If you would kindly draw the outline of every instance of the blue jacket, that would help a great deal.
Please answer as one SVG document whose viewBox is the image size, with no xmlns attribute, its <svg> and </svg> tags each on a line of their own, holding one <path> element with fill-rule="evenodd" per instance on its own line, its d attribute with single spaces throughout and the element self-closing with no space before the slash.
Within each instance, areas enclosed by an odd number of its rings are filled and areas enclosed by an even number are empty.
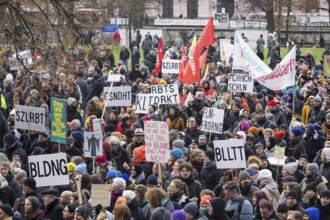
<svg viewBox="0 0 330 220">
<path fill-rule="evenodd" d="M 234 210 L 234 214 L 231 219 L 234 220 L 249 220 L 253 219 L 253 208 L 251 203 L 246 199 L 240 195 L 233 201 L 229 200 L 228 200 L 225 208 L 226 212 L 233 210 Z M 242 207 L 240 214 L 238 208 L 241 199 L 245 199 L 242 206 Z"/>
<path fill-rule="evenodd" d="M 320 219 L 320 212 L 318 208 L 312 207 L 311 208 L 305 209 L 306 214 L 309 216 L 310 220 L 316 220 Z"/>
</svg>

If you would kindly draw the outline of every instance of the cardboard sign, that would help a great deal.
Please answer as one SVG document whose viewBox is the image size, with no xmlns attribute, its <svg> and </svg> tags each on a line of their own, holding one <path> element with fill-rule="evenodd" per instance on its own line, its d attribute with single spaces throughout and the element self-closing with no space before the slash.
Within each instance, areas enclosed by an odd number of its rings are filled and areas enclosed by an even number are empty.
<svg viewBox="0 0 330 220">
<path fill-rule="evenodd" d="M 219 169 L 241 168 L 246 168 L 246 162 L 244 146 L 243 140 L 221 140 L 217 141 L 214 141 L 215 158 L 217 167 Z"/>
<path fill-rule="evenodd" d="M 123 75 L 117 74 L 109 74 L 108 77 L 107 81 L 110 82 L 120 82 L 120 80 L 122 76 Z"/>
<path fill-rule="evenodd" d="M 162 71 L 163 75 L 164 73 L 169 74 L 179 74 L 180 60 L 163 59 L 162 62 Z"/>
<path fill-rule="evenodd" d="M 84 156 L 87 157 L 101 157 L 102 155 L 103 148 L 102 139 L 102 133 L 100 132 L 84 132 Z"/>
<path fill-rule="evenodd" d="M 176 84 L 170 84 L 166 85 L 161 85 L 151 86 L 151 94 L 137 94 L 136 101 L 136 113 L 148 113 L 148 107 L 151 105 L 155 105 L 157 106 L 161 104 L 171 104 L 180 103 L 178 89 L 178 85 Z"/>
<path fill-rule="evenodd" d="M 57 153 L 55 154 L 29 156 L 28 159 L 29 169 L 30 173 L 30 177 L 34 178 L 37 184 L 37 187 L 53 186 L 60 185 L 65 185 L 69 184 L 69 176 L 67 166 L 67 155 L 64 153 Z"/>
<path fill-rule="evenodd" d="M 50 103 L 51 101 L 51 141 L 59 143 L 66 144 L 67 130 L 66 108 L 66 100 L 63 99 L 51 98 Z"/>
<path fill-rule="evenodd" d="M 22 69 L 24 68 L 22 64 L 22 63 L 27 67 L 31 64 L 33 63 L 33 58 L 31 53 L 30 50 L 24 50 L 26 51 L 22 51 L 17 54 L 13 54 L 9 59 L 10 70 L 17 70 Z"/>
<path fill-rule="evenodd" d="M 104 87 L 103 94 L 105 103 L 107 103 L 107 107 L 113 106 L 111 107 L 118 106 L 131 106 L 132 104 L 132 98 L 131 87 L 129 86 L 122 86 L 120 87 L 112 87 L 112 88 L 109 95 L 109 91 L 110 87 Z"/>
<path fill-rule="evenodd" d="M 102 128 L 101 130 L 102 124 L 101 119 L 93 119 L 93 123 L 92 121 L 93 125 L 93 132 L 102 132 Z"/>
<path fill-rule="evenodd" d="M 37 131 L 44 131 L 45 129 L 45 109 L 43 108 L 34 107 L 18 105 L 15 108 L 15 128 L 19 129 Z"/>
<path fill-rule="evenodd" d="M 282 147 L 276 146 L 274 152 L 274 158 L 277 159 L 283 160 L 285 156 L 285 147 Z"/>
<path fill-rule="evenodd" d="M 92 207 L 94 207 L 100 204 L 101 205 L 104 207 L 108 207 L 110 204 L 110 195 L 109 188 L 110 190 L 110 185 L 106 184 L 92 184 L 91 191 L 91 203 Z"/>
<path fill-rule="evenodd" d="M 200 130 L 213 133 L 217 133 L 219 134 L 223 133 L 223 124 L 224 114 L 224 110 L 220 109 L 212 108 L 206 108 L 208 107 L 204 108 L 204 112 L 201 125 L 200 128 Z"/>
<path fill-rule="evenodd" d="M 145 141 L 146 153 L 146 160 L 150 162 L 160 162 L 167 163 L 170 158 L 170 154 L 169 135 L 168 126 L 166 122 L 156 121 L 145 121 L 144 124 Z"/>
<path fill-rule="evenodd" d="M 231 73 L 229 74 L 228 85 L 228 91 L 239 92 L 245 92 L 252 93 L 253 91 L 253 87 L 254 81 L 251 76 L 247 73 Z"/>
</svg>

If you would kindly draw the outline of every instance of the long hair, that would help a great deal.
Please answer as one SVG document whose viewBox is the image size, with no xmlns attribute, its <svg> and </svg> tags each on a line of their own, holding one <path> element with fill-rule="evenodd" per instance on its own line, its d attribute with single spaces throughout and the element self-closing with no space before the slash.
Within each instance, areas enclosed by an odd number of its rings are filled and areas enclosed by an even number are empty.
<svg viewBox="0 0 330 220">
<path fill-rule="evenodd" d="M 149 202 L 150 205 L 152 209 L 154 209 L 158 207 L 161 207 L 161 203 L 163 199 L 167 198 L 167 193 L 163 190 L 159 188 L 152 188 L 147 192 L 146 197 Z"/>
<path fill-rule="evenodd" d="M 179 179 L 173 179 L 172 181 L 175 185 L 184 195 L 189 196 L 188 187 L 186 184 Z"/>
<path fill-rule="evenodd" d="M 130 214 L 130 209 L 124 204 L 117 204 L 114 209 L 114 220 L 126 220 L 124 219 L 130 218 L 131 212 Z"/>
</svg>

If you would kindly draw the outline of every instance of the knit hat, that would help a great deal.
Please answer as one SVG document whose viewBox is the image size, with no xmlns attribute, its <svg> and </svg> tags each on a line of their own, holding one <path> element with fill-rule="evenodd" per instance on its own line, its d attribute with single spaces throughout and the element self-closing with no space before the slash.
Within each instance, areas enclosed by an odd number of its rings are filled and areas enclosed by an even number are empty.
<svg viewBox="0 0 330 220">
<path fill-rule="evenodd" d="M 69 173 L 71 173 L 75 171 L 76 165 L 73 163 L 71 162 L 67 164 L 67 168 Z"/>
<path fill-rule="evenodd" d="M 204 205 L 210 205 L 210 202 L 212 198 L 210 195 L 208 195 L 206 194 L 202 196 L 201 199 L 200 203 L 200 207 Z"/>
<path fill-rule="evenodd" d="M 110 144 L 111 143 L 106 142 L 102 142 L 104 143 L 102 144 L 104 153 L 106 154 L 110 153 L 112 148 Z"/>
<path fill-rule="evenodd" d="M 68 204 L 67 207 L 68 207 L 68 211 L 71 213 L 74 213 L 77 207 L 75 204 Z"/>
<path fill-rule="evenodd" d="M 215 157 L 215 155 L 214 151 L 207 151 L 205 152 L 205 156 L 206 156 L 212 161 L 214 161 Z"/>
<path fill-rule="evenodd" d="M 315 192 L 317 192 L 317 187 L 315 183 L 310 183 L 306 186 L 305 191 L 306 192 L 308 190 Z"/>
<path fill-rule="evenodd" d="M 116 170 L 110 169 L 107 174 L 106 176 L 106 180 L 110 180 L 108 179 L 112 178 L 118 177 L 118 172 Z"/>
<path fill-rule="evenodd" d="M 184 146 L 184 141 L 182 139 L 178 139 L 174 141 L 173 140 L 172 146 L 176 146 L 178 148 L 182 149 Z"/>
<path fill-rule="evenodd" d="M 297 182 L 295 178 L 293 176 L 289 175 L 290 176 L 286 176 L 281 178 L 283 182 Z"/>
<path fill-rule="evenodd" d="M 90 216 L 90 210 L 89 206 L 85 205 L 80 205 L 82 206 L 78 206 L 75 211 L 75 212 L 80 214 L 84 219 L 88 219 Z"/>
<path fill-rule="evenodd" d="M 124 179 L 127 184 L 130 180 L 130 178 L 125 172 L 124 174 L 120 174 L 119 177 L 120 178 Z"/>
<path fill-rule="evenodd" d="M 36 190 L 36 182 L 34 178 L 27 177 L 24 181 L 24 183 L 23 181 L 24 185 L 28 187 L 32 190 Z"/>
<path fill-rule="evenodd" d="M 149 118 L 150 116 L 150 119 L 154 120 L 158 120 L 158 117 L 156 113 L 151 113 L 153 114 L 150 114 Z"/>
<path fill-rule="evenodd" d="M 244 121 L 244 122 L 241 123 L 241 129 L 242 131 L 246 131 L 250 128 L 250 124 L 249 123 Z"/>
<path fill-rule="evenodd" d="M 310 170 L 317 175 L 319 174 L 319 167 L 317 163 L 309 163 L 308 165 L 307 163 L 306 170 L 309 169 Z"/>
<path fill-rule="evenodd" d="M 280 98 L 283 99 L 287 104 L 288 100 L 288 96 L 284 95 Z"/>
<path fill-rule="evenodd" d="M 301 136 L 304 132 L 301 128 L 297 127 L 293 128 L 292 128 L 290 132 L 294 134 L 295 137 L 297 137 Z"/>
<path fill-rule="evenodd" d="M 293 109 L 293 105 L 292 104 L 288 104 L 286 107 L 292 110 Z"/>
<path fill-rule="evenodd" d="M 260 130 L 256 127 L 253 126 L 251 127 L 247 130 L 253 134 L 253 135 L 257 136 L 259 131 Z"/>
<path fill-rule="evenodd" d="M 298 164 L 296 162 L 292 162 L 292 163 L 285 164 L 282 169 L 287 171 L 290 175 L 293 175 L 297 169 Z"/>
<path fill-rule="evenodd" d="M 9 205 L 3 204 L 5 205 L 0 206 L 0 210 L 1 208 L 10 218 L 13 214 L 13 211 L 11 207 Z"/>
<path fill-rule="evenodd" d="M 187 213 L 189 213 L 195 217 L 199 216 L 198 215 L 198 206 L 196 202 L 189 202 L 189 203 L 185 205 L 183 210 Z"/>
<path fill-rule="evenodd" d="M 287 157 L 285 160 L 285 164 L 289 163 L 296 162 L 296 159 L 293 157 Z"/>
<path fill-rule="evenodd" d="M 84 137 L 82 132 L 80 131 L 75 131 L 71 132 L 71 135 L 74 139 L 75 140 L 78 142 L 79 142 L 83 143 L 84 141 Z"/>
<path fill-rule="evenodd" d="M 173 129 L 170 131 L 169 130 L 169 135 L 173 135 L 175 138 L 176 140 L 178 138 L 178 134 L 177 130 Z"/>
<path fill-rule="evenodd" d="M 248 170 L 248 172 L 250 176 L 253 176 L 258 173 L 253 169 L 250 170 Z"/>
<path fill-rule="evenodd" d="M 136 162 L 146 162 L 146 149 L 144 145 L 143 145 L 139 147 L 138 147 L 133 150 L 133 154 L 137 156 L 138 159 L 134 159 L 133 160 L 134 163 L 134 160 L 136 160 Z"/>
<path fill-rule="evenodd" d="M 320 96 L 318 95 L 314 97 L 314 103 L 315 101 L 321 103 L 322 103 L 322 100 Z"/>
<path fill-rule="evenodd" d="M 158 180 L 157 176 L 153 175 L 150 175 L 147 180 L 147 184 L 152 185 L 158 185 Z"/>
<path fill-rule="evenodd" d="M 285 133 L 284 131 L 278 131 L 274 132 L 273 136 L 274 136 L 277 141 L 281 141 Z"/>
<path fill-rule="evenodd" d="M 262 169 L 259 173 L 259 178 L 262 179 L 270 179 L 268 178 L 272 179 L 272 172 L 270 170 L 266 169 Z"/>
<path fill-rule="evenodd" d="M 150 220 L 163 220 L 167 219 L 166 216 L 165 208 L 163 207 L 159 207 L 155 209 L 154 209 L 151 214 Z"/>
<path fill-rule="evenodd" d="M 287 193 L 286 197 L 289 198 L 287 197 L 292 197 L 296 199 L 297 200 L 299 200 L 299 195 L 297 191 L 295 190 L 291 190 Z"/>
<path fill-rule="evenodd" d="M 326 190 L 324 191 L 320 194 L 320 198 L 325 197 L 330 198 L 330 190 Z"/>
<path fill-rule="evenodd" d="M 75 101 L 77 104 L 77 100 L 75 98 L 71 97 L 69 98 L 68 98 L 67 102 L 70 107 Z"/>
<path fill-rule="evenodd" d="M 310 133 L 310 134 L 314 134 L 315 130 L 315 128 L 314 124 L 307 124 L 307 126 L 306 126 L 308 129 Z"/>
<path fill-rule="evenodd" d="M 45 137 L 46 138 L 48 138 L 49 134 L 50 133 L 46 130 L 43 131 L 39 133 L 39 134 Z"/>
<path fill-rule="evenodd" d="M 277 129 L 278 128 L 276 124 L 272 122 L 270 122 L 268 126 L 268 128 L 272 129 L 273 130 Z"/>
<path fill-rule="evenodd" d="M 278 205 L 277 212 L 280 213 L 286 213 L 289 209 L 289 207 L 284 203 L 282 203 Z"/>
<path fill-rule="evenodd" d="M 171 215 L 171 220 L 187 220 L 187 217 L 185 212 L 181 210 L 175 210 Z"/>
<path fill-rule="evenodd" d="M 271 120 L 275 118 L 275 116 L 271 113 L 269 112 L 265 114 L 265 118 L 268 120 Z"/>
<path fill-rule="evenodd" d="M 273 100 L 271 100 L 267 102 L 267 105 L 275 107 L 276 106 L 276 102 Z"/>
<path fill-rule="evenodd" d="M 309 160 L 309 158 L 307 154 L 301 154 L 299 157 L 299 159 L 304 158 L 307 160 Z M 323 148 L 326 149 L 328 148 Z"/>
<path fill-rule="evenodd" d="M 83 174 L 87 173 L 87 165 L 84 163 L 77 165 L 75 169 L 75 173 L 76 172 Z"/>
<path fill-rule="evenodd" d="M 19 181 L 20 183 L 20 180 L 24 179 L 28 176 L 27 175 L 26 171 L 20 168 L 14 168 L 14 172 L 13 172 L 15 180 Z"/>
<path fill-rule="evenodd" d="M 183 155 L 183 151 L 181 149 L 177 148 L 173 149 L 170 151 L 170 153 L 175 159 L 181 159 Z"/>
<path fill-rule="evenodd" d="M 239 180 L 240 181 L 247 177 L 250 177 L 250 174 L 245 170 L 241 172 L 240 171 Z"/>
<path fill-rule="evenodd" d="M 106 163 L 107 160 L 105 154 L 102 154 L 102 157 L 96 157 L 95 160 L 96 163 Z"/>
<path fill-rule="evenodd" d="M 13 145 L 15 143 L 16 139 L 16 137 L 11 133 L 7 133 L 3 138 L 3 142 L 8 143 L 6 144 Z"/>
</svg>

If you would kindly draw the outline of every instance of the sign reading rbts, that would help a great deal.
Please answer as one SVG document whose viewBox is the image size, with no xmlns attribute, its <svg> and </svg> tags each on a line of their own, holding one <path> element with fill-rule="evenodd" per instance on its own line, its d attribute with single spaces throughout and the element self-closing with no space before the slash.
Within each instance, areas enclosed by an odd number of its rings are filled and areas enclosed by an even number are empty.
<svg viewBox="0 0 330 220">
<path fill-rule="evenodd" d="M 247 92 L 249 93 L 253 92 L 253 85 L 254 81 L 251 76 L 247 73 L 231 73 L 229 74 L 228 85 L 228 91 L 239 92 Z"/>
<path fill-rule="evenodd" d="M 104 89 L 103 91 L 105 103 L 107 104 L 107 107 L 114 106 L 131 106 L 132 99 L 131 88 L 130 86 L 123 86 L 119 87 L 112 87 L 111 92 L 110 89 L 110 87 L 104 87 Z M 109 90 L 110 92 L 110 94 L 109 95 Z"/>
<path fill-rule="evenodd" d="M 239 139 L 241 140 L 224 140 L 214 141 L 214 147 L 216 164 L 218 169 L 242 168 L 246 168 L 246 162 L 244 146 L 243 140 Z"/>
<path fill-rule="evenodd" d="M 173 60 L 167 59 L 163 59 L 162 62 L 162 73 L 173 74 L 179 74 L 180 62 L 180 60 Z"/>
<path fill-rule="evenodd" d="M 217 133 L 219 134 L 223 133 L 223 126 L 224 114 L 224 110 L 220 109 L 212 108 L 206 108 L 208 107 L 204 108 L 204 112 L 201 125 L 201 130 L 204 131 L 213 133 Z"/>
<path fill-rule="evenodd" d="M 51 186 L 60 185 L 64 185 L 69 184 L 69 177 L 67 167 L 67 157 L 65 153 L 57 153 L 55 154 L 41 155 L 33 156 L 29 156 L 28 159 L 29 163 L 30 177 L 35 179 L 36 183 L 37 183 L 37 187 Z"/>
<path fill-rule="evenodd" d="M 20 129 L 36 131 L 44 131 L 45 129 L 45 109 L 43 108 L 25 106 L 17 105 L 15 108 L 15 128 Z"/>
</svg>

